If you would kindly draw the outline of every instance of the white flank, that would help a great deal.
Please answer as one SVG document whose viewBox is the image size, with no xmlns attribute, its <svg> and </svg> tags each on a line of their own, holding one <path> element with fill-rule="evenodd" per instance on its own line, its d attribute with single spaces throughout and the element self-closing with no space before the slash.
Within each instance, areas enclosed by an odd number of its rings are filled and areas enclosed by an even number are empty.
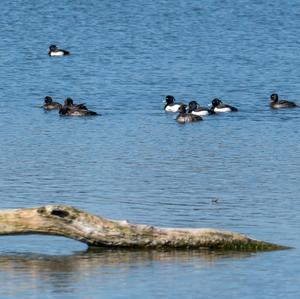
<svg viewBox="0 0 300 299">
<path fill-rule="evenodd" d="M 178 110 L 181 105 L 179 104 L 171 104 L 167 106 L 166 105 L 165 111 L 170 112 L 178 112 Z"/>
<path fill-rule="evenodd" d="M 191 113 L 194 115 L 201 116 L 205 116 L 209 115 L 209 112 L 206 110 L 202 110 L 200 111 L 192 111 Z"/>
<path fill-rule="evenodd" d="M 214 112 L 219 113 L 227 112 L 231 112 L 231 109 L 229 107 L 226 107 L 222 108 L 214 108 Z"/>
<path fill-rule="evenodd" d="M 64 52 L 62 51 L 57 51 L 55 52 L 50 52 L 50 56 L 63 56 L 64 54 Z"/>
</svg>

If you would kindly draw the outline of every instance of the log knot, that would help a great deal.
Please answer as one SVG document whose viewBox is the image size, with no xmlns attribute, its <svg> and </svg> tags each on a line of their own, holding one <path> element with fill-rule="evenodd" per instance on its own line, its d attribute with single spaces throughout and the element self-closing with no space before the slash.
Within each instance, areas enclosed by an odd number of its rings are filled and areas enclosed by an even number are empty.
<svg viewBox="0 0 300 299">
<path fill-rule="evenodd" d="M 51 211 L 51 215 L 54 215 L 59 217 L 64 218 L 68 216 L 69 216 L 69 212 L 64 210 L 58 209 L 54 209 Z"/>
<path fill-rule="evenodd" d="M 43 216 L 49 217 L 53 217 L 54 216 L 58 218 L 66 220 L 71 221 L 77 218 L 79 214 L 79 212 L 77 209 L 67 206 L 60 205 L 58 206 L 48 206 L 37 209 L 37 213 Z"/>
</svg>

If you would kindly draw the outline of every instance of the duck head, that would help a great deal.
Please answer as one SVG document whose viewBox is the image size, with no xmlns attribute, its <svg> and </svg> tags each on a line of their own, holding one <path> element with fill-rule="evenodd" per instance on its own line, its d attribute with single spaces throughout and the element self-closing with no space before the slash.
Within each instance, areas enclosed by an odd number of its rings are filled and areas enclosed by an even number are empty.
<svg viewBox="0 0 300 299">
<path fill-rule="evenodd" d="M 167 105 L 171 104 L 175 102 L 175 98 L 173 96 L 169 95 L 166 96 L 166 101 Z"/>
<path fill-rule="evenodd" d="M 47 104 L 51 104 L 53 102 L 52 97 L 48 96 L 47 95 L 44 99 L 44 103 Z"/>
<path fill-rule="evenodd" d="M 220 99 L 216 98 L 212 100 L 212 106 L 213 108 L 218 106 L 218 105 L 222 103 L 222 101 Z"/>
<path fill-rule="evenodd" d="M 64 100 L 64 105 L 68 106 L 72 106 L 73 104 L 73 100 L 69 97 Z"/>
<path fill-rule="evenodd" d="M 184 104 L 182 105 L 178 108 L 178 112 L 181 113 L 186 113 L 186 111 L 187 105 Z"/>
<path fill-rule="evenodd" d="M 57 50 L 57 46 L 53 44 L 49 46 L 49 50 L 52 51 L 56 51 Z"/>
<path fill-rule="evenodd" d="M 191 112 L 195 110 L 198 106 L 198 103 L 195 101 L 191 101 L 191 103 L 190 101 L 188 105 L 189 109 L 189 112 Z"/>
<path fill-rule="evenodd" d="M 275 102 L 274 103 L 278 102 L 279 96 L 278 98 L 278 94 L 274 93 L 272 94 L 271 94 L 270 98 L 271 102 Z"/>
</svg>

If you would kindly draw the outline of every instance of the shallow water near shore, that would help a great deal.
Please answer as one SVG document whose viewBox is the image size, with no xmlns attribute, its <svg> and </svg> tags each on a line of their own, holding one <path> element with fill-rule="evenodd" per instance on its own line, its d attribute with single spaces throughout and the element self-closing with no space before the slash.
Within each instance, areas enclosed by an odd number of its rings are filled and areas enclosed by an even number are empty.
<svg viewBox="0 0 300 299">
<path fill-rule="evenodd" d="M 294 247 L 290 250 L 260 253 L 245 253 L 193 251 L 153 251 L 87 250 L 85 245 L 65 238 L 38 236 L 0 237 L 0 298 L 62 298 L 296 298 L 300 296 L 298 266 L 300 258 L 299 224 L 300 220 L 299 184 L 300 160 L 300 108 L 276 111 L 270 110 L 268 104 L 270 94 L 275 91 L 283 98 L 296 101 L 300 106 L 299 3 L 293 0 L 288 3 L 277 1 L 205 1 L 125 1 L 42 1 L 36 3 L 17 1 L 1 1 L 0 6 L 3 15 L 1 19 L 0 118 L 0 209 L 40 206 L 57 203 L 71 205 L 91 213 L 109 218 L 165 227 L 212 227 L 240 232 L 262 240 Z M 240 112 L 208 117 L 200 123 L 180 125 L 175 122 L 176 115 L 163 112 L 164 97 L 170 93 L 179 101 L 195 100 L 206 106 L 215 96 L 238 108 Z M 85 102 L 91 110 L 99 112 L 102 116 L 82 118 L 60 117 L 56 111 L 46 113 L 40 107 L 46 94 L 58 101 L 70 96 L 77 102 Z M 47 57 L 48 46 L 53 43 L 72 52 L 68 57 Z"/>
</svg>

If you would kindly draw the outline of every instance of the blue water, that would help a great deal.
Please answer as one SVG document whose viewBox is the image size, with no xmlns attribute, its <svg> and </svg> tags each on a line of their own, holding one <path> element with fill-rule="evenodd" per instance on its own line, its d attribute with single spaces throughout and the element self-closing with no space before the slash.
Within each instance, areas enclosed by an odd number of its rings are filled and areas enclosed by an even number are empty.
<svg viewBox="0 0 300 299">
<path fill-rule="evenodd" d="M 1 18 L 0 45 L 1 64 L 0 71 L 0 209 L 39 206 L 56 203 L 72 205 L 91 213 L 114 219 L 127 219 L 131 222 L 171 227 L 211 227 L 231 230 L 251 235 L 256 238 L 294 247 L 292 250 L 249 254 L 245 253 L 134 251 L 86 251 L 85 245 L 65 238 L 34 236 L 0 237 L 0 298 L 250 298 L 298 298 L 300 294 L 299 280 L 300 244 L 299 230 L 300 212 L 299 193 L 300 109 L 272 111 L 267 107 L 271 92 L 300 103 L 300 57 L 299 53 L 300 5 L 298 1 L 219 1 L 215 0 L 155 1 L 76 1 L 10 1 L 0 1 Z M 176 124 L 175 114 L 165 114 L 163 99 L 169 93 L 179 101 L 196 100 L 203 105 L 208 105 L 215 96 L 241 109 L 238 113 L 207 117 L 202 123 L 183 125 Z M 91 118 L 62 118 L 55 112 L 45 113 L 40 107 L 46 94 L 61 102 L 69 96 L 103 115 Z M 53 43 L 70 51 L 70 57 L 48 58 L 48 46 Z"/>
</svg>

